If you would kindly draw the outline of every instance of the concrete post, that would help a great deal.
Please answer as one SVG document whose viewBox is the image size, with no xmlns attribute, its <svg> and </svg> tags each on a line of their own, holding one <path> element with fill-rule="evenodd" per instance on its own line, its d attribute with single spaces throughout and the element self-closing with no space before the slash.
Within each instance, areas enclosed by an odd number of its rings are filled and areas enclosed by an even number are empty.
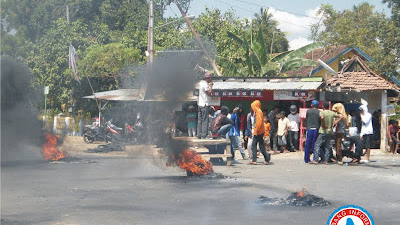
<svg viewBox="0 0 400 225">
<path fill-rule="evenodd" d="M 388 128 L 388 124 L 386 111 L 387 105 L 387 92 L 388 91 L 384 90 L 381 95 L 381 129 L 380 146 L 380 150 L 384 152 L 386 152 L 387 146 L 388 148 L 387 142 L 388 144 L 387 134 Z"/>
</svg>

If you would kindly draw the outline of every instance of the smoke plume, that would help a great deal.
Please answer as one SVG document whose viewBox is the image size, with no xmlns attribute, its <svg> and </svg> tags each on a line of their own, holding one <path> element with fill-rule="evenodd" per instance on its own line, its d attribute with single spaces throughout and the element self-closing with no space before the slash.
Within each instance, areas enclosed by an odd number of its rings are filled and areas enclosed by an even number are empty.
<svg viewBox="0 0 400 225">
<path fill-rule="evenodd" d="M 28 67 L 22 63 L 8 57 L 2 57 L 1 59 L 1 164 L 4 165 L 7 163 L 26 159 L 33 154 L 31 146 L 40 146 L 41 131 L 41 127 L 40 123 L 36 117 L 38 113 L 36 109 L 40 96 L 38 91 L 32 88 L 31 81 L 32 76 L 29 71 Z M 39 151 L 35 153 L 39 156 Z"/>
</svg>

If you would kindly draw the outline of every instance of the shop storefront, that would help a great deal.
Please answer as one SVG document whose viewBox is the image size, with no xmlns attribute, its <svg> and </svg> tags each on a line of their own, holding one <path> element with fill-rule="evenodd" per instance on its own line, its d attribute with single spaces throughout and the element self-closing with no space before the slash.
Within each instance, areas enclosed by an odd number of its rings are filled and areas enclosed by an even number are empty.
<svg viewBox="0 0 400 225">
<path fill-rule="evenodd" d="M 271 110 L 276 104 L 281 110 L 288 111 L 291 104 L 297 105 L 298 108 L 306 106 L 311 101 L 319 97 L 320 88 L 323 83 L 321 78 L 269 78 L 241 78 L 219 79 L 217 78 L 213 80 L 214 83 L 212 95 L 212 101 L 211 105 L 218 109 L 223 105 L 227 106 L 232 109 L 239 104 L 243 106 L 245 112 L 249 112 L 251 103 L 255 100 L 260 100 L 262 104 L 263 109 Z M 198 90 L 193 94 L 198 95 Z"/>
</svg>

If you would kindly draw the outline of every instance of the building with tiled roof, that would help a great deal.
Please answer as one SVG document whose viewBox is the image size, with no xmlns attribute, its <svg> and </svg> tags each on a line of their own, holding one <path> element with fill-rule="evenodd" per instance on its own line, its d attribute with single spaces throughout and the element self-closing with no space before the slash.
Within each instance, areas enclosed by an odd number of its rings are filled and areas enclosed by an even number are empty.
<svg viewBox="0 0 400 225">
<path fill-rule="evenodd" d="M 369 56 L 356 46 L 352 47 L 349 47 L 345 45 L 336 46 L 324 47 L 318 48 L 304 55 L 304 59 L 310 59 L 316 61 L 319 59 L 323 61 L 333 69 L 339 73 L 342 68 L 342 61 L 349 59 L 356 55 L 362 58 L 362 60 L 369 61 L 373 61 Z M 325 77 L 325 70 L 322 66 L 318 66 L 314 67 L 306 66 L 308 67 L 302 67 L 295 71 L 290 71 L 286 72 L 287 76 L 292 77 L 301 77 L 314 76 Z"/>
<path fill-rule="evenodd" d="M 380 130 L 375 130 L 376 134 L 379 134 L 376 141 L 380 141 L 380 146 L 381 150 L 385 150 L 387 141 L 386 130 L 387 132 L 387 117 L 388 97 L 397 97 L 400 89 L 395 83 L 389 81 L 373 72 L 365 63 L 362 57 L 355 55 L 344 65 L 340 72 L 335 76 L 333 76 L 327 80 L 321 100 L 336 102 L 340 102 L 344 104 L 347 110 L 353 109 L 357 110 L 362 102 L 362 99 L 368 103 L 368 108 L 371 114 L 380 110 L 381 114 L 381 123 Z"/>
<path fill-rule="evenodd" d="M 336 90 L 355 91 L 359 92 L 361 91 L 384 90 L 395 90 L 400 91 L 399 87 L 395 84 L 388 81 L 382 77 L 373 72 L 365 63 L 359 56 L 355 55 L 343 68 L 341 72 L 338 75 L 338 77 L 333 77 L 328 80 L 326 90 Z"/>
</svg>

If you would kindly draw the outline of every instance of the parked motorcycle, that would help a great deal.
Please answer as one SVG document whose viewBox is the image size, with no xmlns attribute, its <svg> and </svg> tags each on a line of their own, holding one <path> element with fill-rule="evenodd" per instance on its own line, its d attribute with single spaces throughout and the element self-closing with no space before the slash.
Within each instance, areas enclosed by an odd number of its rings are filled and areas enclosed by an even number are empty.
<svg viewBox="0 0 400 225">
<path fill-rule="evenodd" d="M 140 119 L 140 115 L 138 113 L 137 119 L 134 125 L 132 126 L 131 126 L 127 123 L 125 123 L 125 134 L 127 142 L 134 144 L 141 142 L 143 142 L 145 139 L 145 135 L 144 126 Z"/>
<path fill-rule="evenodd" d="M 107 131 L 106 138 L 106 142 L 110 142 L 107 144 L 102 146 L 109 149 L 113 151 L 123 151 L 127 148 L 126 147 L 123 143 L 120 132 L 124 129 L 122 128 L 120 128 L 112 124 L 112 120 L 110 120 L 106 122 L 106 127 Z"/>
<path fill-rule="evenodd" d="M 85 126 L 87 129 L 88 130 L 84 132 L 83 137 L 85 143 L 92 143 L 95 141 L 106 141 L 106 131 L 104 127 L 100 127 L 99 128 L 98 123 L 94 123 L 91 125 L 85 125 Z"/>
</svg>

